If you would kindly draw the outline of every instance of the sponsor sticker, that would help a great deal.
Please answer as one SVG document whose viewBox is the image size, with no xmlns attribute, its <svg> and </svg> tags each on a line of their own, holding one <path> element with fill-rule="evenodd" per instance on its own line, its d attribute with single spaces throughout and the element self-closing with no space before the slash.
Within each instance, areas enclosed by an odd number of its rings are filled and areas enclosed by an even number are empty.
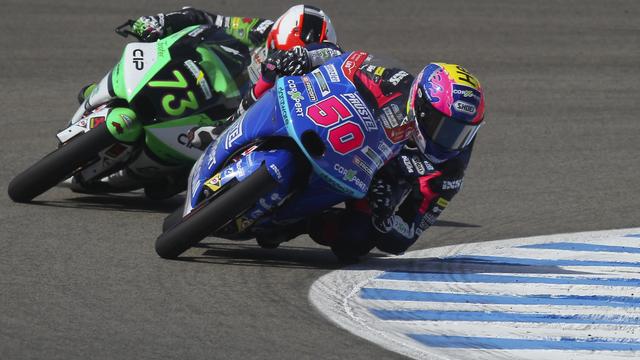
<svg viewBox="0 0 640 360">
<path fill-rule="evenodd" d="M 360 116 L 367 131 L 370 132 L 378 129 L 376 122 L 373 116 L 364 102 L 356 93 L 348 93 L 346 94 L 342 94 L 341 97 L 351 104 L 354 109 Z"/>
<path fill-rule="evenodd" d="M 462 187 L 463 181 L 462 179 L 457 179 L 459 180 L 449 181 L 443 181 L 442 185 L 442 189 L 445 190 L 453 190 L 458 189 Z"/>
<path fill-rule="evenodd" d="M 309 78 L 305 75 L 306 76 L 302 76 L 302 79 L 308 96 L 311 101 L 315 102 L 317 101 L 317 97 L 314 89 Z"/>
<path fill-rule="evenodd" d="M 365 146 L 361 151 L 362 151 L 362 153 L 374 163 L 375 163 L 377 168 L 378 168 L 382 167 L 383 163 L 384 163 L 382 159 L 375 151 L 368 146 Z"/>
<path fill-rule="evenodd" d="M 204 30 L 206 28 L 202 27 L 198 27 L 189 33 L 188 36 L 192 37 L 196 37 L 200 35 Z"/>
<path fill-rule="evenodd" d="M 277 178 L 277 180 L 281 180 L 282 179 L 282 175 L 279 169 L 275 164 L 271 164 L 269 167 L 273 170 Z"/>
<path fill-rule="evenodd" d="M 394 214 L 393 219 L 393 223 L 392 228 L 397 232 L 403 236 L 408 239 L 412 239 L 413 238 L 415 233 L 413 223 L 410 227 L 400 216 Z"/>
<path fill-rule="evenodd" d="M 423 162 L 417 157 L 419 156 L 414 156 L 411 158 L 411 162 L 417 173 L 422 176 L 426 174 L 426 170 L 424 164 L 423 166 Z"/>
<path fill-rule="evenodd" d="M 457 100 L 453 105 L 455 109 L 459 111 L 470 115 L 474 115 L 476 112 L 476 106 L 472 104 L 463 101 Z"/>
<path fill-rule="evenodd" d="M 99 116 L 101 117 L 94 117 L 90 119 L 89 125 L 92 130 L 94 128 L 105 122 L 105 117 L 103 116 Z M 80 125 L 84 127 L 86 126 L 84 125 Z"/>
<path fill-rule="evenodd" d="M 333 64 L 327 64 L 325 68 L 329 76 L 329 80 L 333 83 L 338 83 L 340 82 L 340 78 L 336 68 Z"/>
<path fill-rule="evenodd" d="M 370 176 L 373 176 L 374 172 L 364 160 L 357 155 L 354 155 L 353 159 L 353 163 L 361 169 Z"/>
<path fill-rule="evenodd" d="M 225 149 L 227 150 L 232 147 L 233 142 L 242 136 L 243 132 L 243 122 L 245 117 L 245 113 L 227 129 L 226 133 L 225 144 Z"/>
<path fill-rule="evenodd" d="M 205 74 L 192 60 L 188 60 L 184 62 L 185 66 L 192 75 L 196 80 L 196 84 L 198 85 L 206 100 L 212 99 L 212 92 L 205 78 Z"/>
<path fill-rule="evenodd" d="M 379 141 L 378 145 L 378 149 L 381 151 L 384 156 L 385 159 L 387 159 L 391 158 L 392 154 L 392 151 L 390 147 L 383 141 Z"/>
<path fill-rule="evenodd" d="M 210 169 L 216 164 L 216 153 L 217 147 L 215 146 L 211 146 L 209 149 L 209 153 L 207 159 L 207 168 Z"/>
<path fill-rule="evenodd" d="M 409 75 L 407 72 L 403 71 L 399 71 L 399 72 L 393 75 L 389 80 L 393 85 L 397 86 L 401 80 L 408 76 Z"/>
<path fill-rule="evenodd" d="M 304 98 L 301 93 L 298 89 L 296 84 L 294 80 L 288 78 L 287 85 L 289 89 L 287 93 L 292 101 L 294 101 L 294 109 L 296 116 L 303 117 L 304 113 L 301 102 Z"/>
<path fill-rule="evenodd" d="M 354 184 L 363 192 L 367 192 L 367 185 L 360 179 L 356 175 L 358 171 L 351 169 L 347 169 L 338 163 L 334 164 L 334 168 L 337 172 L 343 176 L 342 180 L 347 181 Z"/>
<path fill-rule="evenodd" d="M 267 29 L 273 24 L 273 21 L 269 20 L 266 20 L 262 22 L 261 21 L 260 25 L 255 28 L 255 31 L 260 33 L 263 34 L 264 34 Z"/>
<path fill-rule="evenodd" d="M 314 71 L 313 70 L 312 74 L 316 80 L 319 87 L 321 91 L 322 97 L 327 96 L 330 92 L 330 90 L 326 80 L 324 76 L 321 71 L 318 69 Z"/>
<path fill-rule="evenodd" d="M 386 106 L 382 109 L 386 117 L 387 121 L 387 123 L 382 123 L 386 126 L 385 127 L 389 129 L 392 128 L 399 126 L 399 124 L 394 114 L 392 109 L 388 106 Z"/>
<path fill-rule="evenodd" d="M 344 75 L 352 81 L 355 72 L 366 59 L 367 57 L 367 53 L 359 51 L 355 51 L 345 60 L 341 67 Z"/>
<path fill-rule="evenodd" d="M 406 171 L 410 174 L 412 174 L 414 173 L 414 169 L 411 161 L 409 158 L 409 157 L 402 155 L 401 158 L 402 162 L 405 167 Z"/>
<path fill-rule="evenodd" d="M 221 187 L 222 186 L 221 181 L 221 175 L 222 174 L 218 173 L 217 174 L 213 176 L 213 177 L 206 181 L 204 185 L 208 188 L 214 192 L 218 191 Z"/>
<path fill-rule="evenodd" d="M 452 93 L 455 95 L 459 95 L 463 97 L 464 98 L 470 98 L 478 102 L 481 100 L 480 93 L 476 90 L 472 88 L 465 86 L 455 85 L 454 84 Z"/>
</svg>

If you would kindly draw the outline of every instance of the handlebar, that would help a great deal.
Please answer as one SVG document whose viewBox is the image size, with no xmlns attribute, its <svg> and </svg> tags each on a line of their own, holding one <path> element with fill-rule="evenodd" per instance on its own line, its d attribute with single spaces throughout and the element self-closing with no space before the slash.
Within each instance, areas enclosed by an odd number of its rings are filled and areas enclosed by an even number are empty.
<svg viewBox="0 0 640 360">
<path fill-rule="evenodd" d="M 130 35 L 134 37 L 138 40 L 140 41 L 141 37 L 137 34 L 130 30 L 135 22 L 134 20 L 129 19 L 123 24 L 117 27 L 116 27 L 114 31 L 119 35 L 126 38 Z"/>
</svg>

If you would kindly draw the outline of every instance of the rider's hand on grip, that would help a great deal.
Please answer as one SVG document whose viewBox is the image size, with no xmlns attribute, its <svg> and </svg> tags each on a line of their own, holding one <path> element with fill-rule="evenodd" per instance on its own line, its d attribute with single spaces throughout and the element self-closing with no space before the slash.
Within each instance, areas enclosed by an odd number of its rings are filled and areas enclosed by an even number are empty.
<svg viewBox="0 0 640 360">
<path fill-rule="evenodd" d="M 274 50 L 270 51 L 268 57 L 262 64 L 261 72 L 263 80 L 270 82 L 274 82 L 277 76 L 302 75 L 310 70 L 310 61 L 308 51 L 302 47 L 298 46 L 288 51 Z"/>
<path fill-rule="evenodd" d="M 142 41 L 148 42 L 152 42 L 157 40 L 163 36 L 164 30 L 163 22 L 160 17 L 152 16 L 142 16 L 136 20 L 132 27 L 133 32 L 139 36 Z"/>
<path fill-rule="evenodd" d="M 306 74 L 310 69 L 310 60 L 308 52 L 304 47 L 297 46 L 292 49 L 285 52 L 282 60 L 280 66 L 279 70 L 281 75 L 292 75 L 296 76 Z"/>
</svg>

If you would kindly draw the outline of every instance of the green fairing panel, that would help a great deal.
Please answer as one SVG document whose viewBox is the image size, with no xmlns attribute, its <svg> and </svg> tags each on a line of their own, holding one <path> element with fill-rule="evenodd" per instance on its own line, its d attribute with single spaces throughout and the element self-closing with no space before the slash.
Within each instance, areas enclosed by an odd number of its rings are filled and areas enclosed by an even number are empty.
<svg viewBox="0 0 640 360">
<path fill-rule="evenodd" d="M 241 42 L 246 45 L 251 49 L 261 45 L 262 44 L 254 44 L 250 39 L 249 34 L 255 25 L 259 22 L 259 18 L 250 18 L 232 17 L 230 21 L 230 25 L 226 32 Z M 244 20 L 247 19 L 247 22 Z"/>
<path fill-rule="evenodd" d="M 167 163 L 181 165 L 179 164 L 191 165 L 200 156 L 201 151 L 195 148 L 189 147 L 187 138 L 189 130 L 196 127 L 209 126 L 219 126 L 222 122 L 211 120 L 206 114 L 198 114 L 175 120 L 158 123 L 144 127 L 146 135 L 145 140 L 147 146 L 154 154 Z"/>
<path fill-rule="evenodd" d="M 199 64 L 206 74 L 210 84 L 212 84 L 214 92 L 224 94 L 225 99 L 230 99 L 239 98 L 241 95 L 235 80 L 233 76 L 229 72 L 226 66 L 219 57 L 214 50 L 208 47 L 209 46 L 213 47 L 218 45 L 207 45 L 203 44 L 196 49 L 202 58 Z"/>
<path fill-rule="evenodd" d="M 106 119 L 107 128 L 112 135 L 119 141 L 126 143 L 133 143 L 139 138 L 142 132 L 142 126 L 141 122 L 137 120 L 137 115 L 133 110 L 126 108 L 114 108 L 109 113 Z"/>
<path fill-rule="evenodd" d="M 138 93 L 171 59 L 169 48 L 176 42 L 190 32 L 199 27 L 199 25 L 195 25 L 186 28 L 176 33 L 165 38 L 161 39 L 154 43 L 131 43 L 127 45 L 123 54 L 119 62 L 113 69 L 112 83 L 114 92 L 117 97 L 130 101 L 135 97 Z"/>
</svg>

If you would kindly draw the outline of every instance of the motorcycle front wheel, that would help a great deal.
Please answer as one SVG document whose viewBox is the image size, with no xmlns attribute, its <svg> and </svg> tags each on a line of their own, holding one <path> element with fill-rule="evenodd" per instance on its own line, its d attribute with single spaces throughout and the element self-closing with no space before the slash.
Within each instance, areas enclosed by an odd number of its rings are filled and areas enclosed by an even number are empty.
<svg viewBox="0 0 640 360">
<path fill-rule="evenodd" d="M 161 234 L 155 242 L 156 253 L 161 257 L 167 259 L 174 259 L 191 247 L 203 239 L 228 223 L 256 204 L 260 198 L 272 191 L 279 184 L 269 173 L 263 165 L 244 180 L 234 185 L 201 209 L 195 210 L 176 225 L 166 224 L 169 229 Z"/>
<path fill-rule="evenodd" d="M 118 141 L 110 134 L 105 124 L 103 123 L 97 127 L 73 139 L 61 147 L 47 155 L 15 177 L 8 186 L 8 195 L 14 202 L 25 203 L 48 190 L 73 174 L 81 166 L 96 158 L 101 152 Z"/>
</svg>

